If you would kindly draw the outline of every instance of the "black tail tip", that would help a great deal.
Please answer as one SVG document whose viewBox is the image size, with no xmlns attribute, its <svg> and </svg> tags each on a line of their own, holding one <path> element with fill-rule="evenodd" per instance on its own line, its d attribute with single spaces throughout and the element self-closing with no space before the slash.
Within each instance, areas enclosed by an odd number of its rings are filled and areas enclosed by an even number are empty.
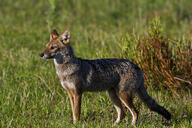
<svg viewBox="0 0 192 128">
<path fill-rule="evenodd" d="M 172 119 L 171 118 L 171 113 L 167 111 L 166 111 L 164 115 L 164 117 L 168 120 Z"/>
</svg>

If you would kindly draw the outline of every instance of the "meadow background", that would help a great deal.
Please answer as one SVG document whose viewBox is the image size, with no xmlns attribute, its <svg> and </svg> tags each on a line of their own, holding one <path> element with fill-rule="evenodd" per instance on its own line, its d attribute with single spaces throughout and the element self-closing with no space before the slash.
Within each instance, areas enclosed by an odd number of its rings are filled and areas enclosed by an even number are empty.
<svg viewBox="0 0 192 128">
<path fill-rule="evenodd" d="M 29 1 L 25 0 L 1 0 L 0 3 L 0 127 L 4 128 L 9 127 L 26 127 L 43 128 L 48 127 L 52 128 L 57 127 L 107 127 L 111 127 L 116 118 L 117 114 L 107 94 L 103 92 L 99 93 L 87 93 L 83 95 L 81 119 L 77 124 L 72 124 L 72 116 L 70 104 L 67 94 L 61 86 L 54 67 L 52 60 L 43 60 L 38 56 L 44 49 L 46 44 L 49 40 L 49 34 L 52 29 L 56 28 L 60 34 L 67 29 L 71 31 L 71 43 L 77 57 L 90 59 L 103 58 L 124 58 L 129 59 L 138 64 L 144 70 L 147 89 L 150 95 L 161 105 L 168 109 L 172 114 L 172 120 L 168 122 L 159 115 L 151 111 L 136 97 L 135 104 L 140 113 L 136 127 L 143 128 L 167 127 L 180 128 L 192 128 L 192 96 L 191 92 L 192 84 L 192 47 L 191 43 L 192 21 L 192 1 L 188 0 L 103 0 L 33 0 Z M 133 127 L 131 124 L 131 115 L 127 110 L 127 116 L 120 124 L 115 126 L 120 128 L 125 127 Z"/>
</svg>

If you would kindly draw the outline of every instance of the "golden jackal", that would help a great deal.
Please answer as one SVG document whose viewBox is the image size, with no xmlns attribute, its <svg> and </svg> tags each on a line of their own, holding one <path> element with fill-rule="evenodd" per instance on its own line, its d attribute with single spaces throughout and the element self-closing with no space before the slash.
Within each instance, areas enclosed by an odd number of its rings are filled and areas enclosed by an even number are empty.
<svg viewBox="0 0 192 128">
<path fill-rule="evenodd" d="M 49 59 L 54 59 L 55 69 L 56 67 L 56 72 L 60 80 L 61 84 L 67 91 L 70 99 L 73 115 L 73 121 L 77 122 L 80 118 L 81 97 L 83 92 L 88 91 L 107 91 L 113 103 L 118 115 L 115 123 L 119 123 L 123 119 L 125 115 L 123 109 L 122 104 L 128 108 L 131 113 L 133 118 L 132 121 L 133 125 L 137 121 L 138 117 L 138 113 L 134 106 L 133 101 L 133 94 L 137 93 L 142 101 L 152 110 L 160 114 L 168 120 L 171 118 L 171 114 L 167 110 L 156 103 L 154 99 L 149 96 L 144 85 L 144 81 L 142 72 L 139 67 L 128 60 L 124 59 L 104 59 L 88 60 L 75 57 L 72 47 L 70 45 L 70 34 L 67 30 L 63 34 L 59 35 L 56 30 L 52 30 L 50 37 L 50 41 L 47 43 L 46 48 L 40 55 L 42 58 Z"/>
</svg>

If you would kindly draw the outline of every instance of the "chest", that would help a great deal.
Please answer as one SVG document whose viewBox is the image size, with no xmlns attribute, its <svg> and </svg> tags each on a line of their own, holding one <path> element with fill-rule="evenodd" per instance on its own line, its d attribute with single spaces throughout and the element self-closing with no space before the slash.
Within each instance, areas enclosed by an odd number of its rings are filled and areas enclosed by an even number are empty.
<svg viewBox="0 0 192 128">
<path fill-rule="evenodd" d="M 57 73 L 57 74 L 60 80 L 61 84 L 64 89 L 75 89 L 75 84 L 72 79 L 71 77 L 72 76 L 68 74 L 73 74 L 68 72 L 66 73 L 65 71 L 61 72 L 60 70 L 55 72 Z"/>
<path fill-rule="evenodd" d="M 76 73 L 75 72 L 75 68 L 74 70 L 73 66 L 69 66 L 57 64 L 58 63 L 54 62 L 55 64 L 56 73 L 58 76 L 60 80 L 62 87 L 66 89 L 75 89 L 75 82 L 74 82 L 72 77 L 74 76 L 72 74 Z"/>
<path fill-rule="evenodd" d="M 73 91 L 76 87 L 74 83 L 72 82 L 66 81 L 62 81 L 61 79 L 61 84 L 64 89 L 73 89 Z"/>
</svg>

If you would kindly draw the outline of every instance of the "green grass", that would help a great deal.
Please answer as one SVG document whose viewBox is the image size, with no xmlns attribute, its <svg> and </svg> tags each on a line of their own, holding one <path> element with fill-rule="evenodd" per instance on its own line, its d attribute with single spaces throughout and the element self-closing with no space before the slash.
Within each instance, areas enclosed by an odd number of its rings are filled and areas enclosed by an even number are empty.
<svg viewBox="0 0 192 128">
<path fill-rule="evenodd" d="M 55 72 L 53 61 L 49 60 L 42 60 L 39 55 L 45 47 L 45 45 L 49 39 L 49 33 L 51 29 L 56 28 L 60 33 L 69 28 L 71 32 L 72 45 L 77 56 L 83 58 L 120 57 L 122 52 L 119 43 L 129 32 L 131 36 L 145 35 L 147 32 L 148 24 L 150 20 L 157 16 L 159 17 L 165 30 L 165 35 L 175 38 L 178 36 L 181 37 L 191 31 L 192 19 L 191 1 L 187 0 L 161 0 L 157 1 L 151 0 L 120 1 L 116 0 L 112 1 L 108 0 L 97 0 L 93 1 L 85 0 L 80 1 L 76 0 L 47 0 L 49 1 L 37 0 L 30 1 L 22 0 L 1 0 L 0 5 L 0 127 L 43 127 L 101 127 L 112 127 L 112 124 L 116 117 L 116 112 L 107 94 L 103 93 L 87 93 L 83 95 L 81 119 L 77 124 L 73 124 L 70 103 L 67 94 L 61 86 L 58 78 Z M 149 93 L 156 99 L 158 103 L 166 107 L 172 114 L 173 119 L 168 123 L 160 116 L 152 112 L 136 98 L 135 103 L 140 112 L 139 120 L 135 126 L 140 128 L 163 127 L 175 127 L 188 128 L 192 127 L 192 98 L 191 91 L 180 92 L 181 96 L 179 99 L 172 96 L 168 90 L 156 90 L 148 88 Z M 131 127 L 131 115 L 127 111 L 127 116 L 120 124 L 114 127 Z"/>
</svg>

